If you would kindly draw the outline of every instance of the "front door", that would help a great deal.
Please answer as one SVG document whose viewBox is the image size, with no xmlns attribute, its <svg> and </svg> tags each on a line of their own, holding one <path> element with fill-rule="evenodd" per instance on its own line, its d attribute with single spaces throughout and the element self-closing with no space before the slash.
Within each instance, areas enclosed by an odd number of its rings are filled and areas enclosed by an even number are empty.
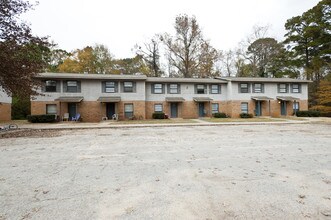
<svg viewBox="0 0 331 220">
<path fill-rule="evenodd" d="M 262 105 L 261 101 L 256 101 L 255 104 L 255 112 L 256 116 L 261 116 L 262 114 Z"/>
<path fill-rule="evenodd" d="M 199 104 L 199 117 L 204 117 L 205 115 L 204 103 L 202 102 L 197 103 Z"/>
<path fill-rule="evenodd" d="M 171 104 L 170 108 L 171 106 L 171 118 L 177 118 L 178 116 L 178 104 L 176 103 L 171 103 L 170 106 Z"/>
<path fill-rule="evenodd" d="M 71 118 L 76 116 L 77 108 L 77 107 L 76 103 L 68 103 L 68 108 L 69 118 L 71 121 Z"/>
<path fill-rule="evenodd" d="M 280 106 L 281 104 L 281 114 L 282 116 L 286 116 L 287 109 L 286 108 L 286 102 L 285 101 L 281 101 Z"/>
<path fill-rule="evenodd" d="M 115 103 L 107 103 L 106 106 L 106 115 L 108 119 L 112 119 L 112 118 L 115 113 Z"/>
</svg>

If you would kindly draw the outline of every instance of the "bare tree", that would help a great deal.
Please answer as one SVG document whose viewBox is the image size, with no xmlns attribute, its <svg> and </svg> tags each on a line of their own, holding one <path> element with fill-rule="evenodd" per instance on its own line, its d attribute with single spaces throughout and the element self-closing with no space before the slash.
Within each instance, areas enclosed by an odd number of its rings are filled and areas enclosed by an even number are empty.
<svg viewBox="0 0 331 220">
<path fill-rule="evenodd" d="M 159 49 L 160 39 L 157 35 L 152 38 L 151 38 L 149 42 L 146 43 L 145 42 L 143 46 L 137 45 L 135 45 L 134 49 L 137 55 L 141 56 L 150 70 L 151 72 L 150 76 L 160 77 L 163 73 L 160 66 L 160 51 Z"/>
<path fill-rule="evenodd" d="M 169 63 L 172 66 L 177 70 L 178 75 L 186 78 L 193 77 L 210 77 L 213 70 L 212 66 L 218 56 L 216 56 L 217 52 L 214 48 L 212 48 L 208 41 L 204 40 L 199 26 L 195 17 L 189 17 L 186 15 L 180 15 L 176 17 L 175 24 L 175 28 L 176 32 L 175 36 L 171 36 L 170 34 L 166 33 L 160 36 L 161 41 L 163 42 L 166 48 L 166 56 L 168 57 Z M 207 71 L 202 73 L 201 71 Z"/>
</svg>

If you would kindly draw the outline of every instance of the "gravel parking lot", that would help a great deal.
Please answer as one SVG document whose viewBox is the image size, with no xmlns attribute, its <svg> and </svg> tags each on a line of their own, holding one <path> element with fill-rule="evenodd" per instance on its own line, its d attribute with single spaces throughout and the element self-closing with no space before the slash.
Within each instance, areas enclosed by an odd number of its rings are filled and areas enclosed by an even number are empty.
<svg viewBox="0 0 331 220">
<path fill-rule="evenodd" d="M 304 218 L 321 219 L 331 219 L 331 126 L 326 124 L 280 124 L 278 125 L 244 125 L 165 127 L 98 129 L 55 131 L 50 136 L 38 135 L 27 137 L 0 139 L 0 219 L 162 219 L 300 219 Z"/>
</svg>

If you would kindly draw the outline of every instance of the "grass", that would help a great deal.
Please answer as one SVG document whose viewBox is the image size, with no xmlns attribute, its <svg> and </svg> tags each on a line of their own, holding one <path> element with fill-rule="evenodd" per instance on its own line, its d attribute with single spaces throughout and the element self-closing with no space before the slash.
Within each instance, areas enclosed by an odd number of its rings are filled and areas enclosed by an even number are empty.
<svg viewBox="0 0 331 220">
<path fill-rule="evenodd" d="M 120 121 L 109 123 L 112 124 L 174 124 L 191 123 L 198 123 L 190 119 L 153 119 L 151 120 L 134 120 Z"/>
<path fill-rule="evenodd" d="M 269 122 L 280 121 L 280 119 L 278 118 L 208 118 L 204 119 L 201 119 L 208 122 L 220 123 L 223 122 Z"/>
</svg>

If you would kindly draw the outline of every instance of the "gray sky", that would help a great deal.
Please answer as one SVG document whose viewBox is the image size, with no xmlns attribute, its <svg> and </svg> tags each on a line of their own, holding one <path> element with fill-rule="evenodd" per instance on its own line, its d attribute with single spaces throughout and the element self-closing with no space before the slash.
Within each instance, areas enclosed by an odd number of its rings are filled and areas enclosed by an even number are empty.
<svg viewBox="0 0 331 220">
<path fill-rule="evenodd" d="M 193 0 L 168 0 L 164 1 L 150 0 L 92 0 L 39 0 L 39 4 L 34 10 L 30 11 L 23 16 L 24 20 L 30 23 L 34 33 L 40 36 L 48 35 L 61 48 L 69 51 L 97 43 L 105 44 L 116 58 L 132 57 L 134 55 L 131 50 L 135 44 L 144 42 L 157 33 L 174 33 L 173 23 L 176 15 L 181 14 L 195 15 L 206 39 L 210 39 L 211 43 L 216 49 L 225 50 L 236 47 L 239 42 L 251 33 L 253 25 L 271 25 L 269 35 L 281 41 L 285 32 L 284 25 L 287 19 L 301 14 L 316 5 L 320 0 L 207 0 L 203 1 Z"/>
</svg>

